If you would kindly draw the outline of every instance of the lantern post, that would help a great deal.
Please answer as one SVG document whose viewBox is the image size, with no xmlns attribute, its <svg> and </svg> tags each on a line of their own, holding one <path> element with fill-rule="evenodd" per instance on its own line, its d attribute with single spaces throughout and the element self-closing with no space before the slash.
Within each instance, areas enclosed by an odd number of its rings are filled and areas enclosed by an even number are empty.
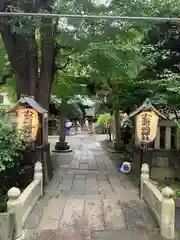
<svg viewBox="0 0 180 240">
<path fill-rule="evenodd" d="M 162 114 L 152 105 L 150 100 L 147 98 L 141 106 L 129 115 L 130 118 L 134 117 L 135 123 L 135 144 L 141 148 L 141 152 L 140 167 L 143 163 L 147 163 L 151 166 L 150 156 L 148 154 L 148 145 L 154 141 L 156 137 L 158 128 L 159 118 L 163 119 L 167 118 Z"/>
<path fill-rule="evenodd" d="M 48 111 L 41 107 L 36 101 L 33 96 L 22 95 L 19 101 L 8 111 L 8 115 L 13 116 L 13 120 L 16 126 L 22 133 L 27 144 L 26 151 L 25 149 L 24 157 L 28 162 L 33 163 L 38 162 L 42 162 L 43 166 L 43 170 L 44 182 L 48 183 L 52 177 L 52 167 L 50 157 L 50 145 L 48 142 Z"/>
</svg>

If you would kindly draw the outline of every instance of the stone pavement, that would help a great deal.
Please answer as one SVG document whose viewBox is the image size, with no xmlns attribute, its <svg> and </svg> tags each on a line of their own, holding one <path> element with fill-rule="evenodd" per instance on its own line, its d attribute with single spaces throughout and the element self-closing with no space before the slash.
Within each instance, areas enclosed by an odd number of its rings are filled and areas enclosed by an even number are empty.
<svg viewBox="0 0 180 240">
<path fill-rule="evenodd" d="M 80 135 L 68 137 L 68 141 L 73 148 L 73 152 L 64 154 L 53 154 L 52 158 L 54 170 L 54 176 L 52 180 L 46 188 L 44 197 L 39 201 L 30 215 L 25 225 L 26 236 L 25 240 L 107 240 L 111 239 L 116 240 L 122 239 L 133 240 L 162 240 L 155 223 L 145 203 L 139 199 L 138 189 L 135 188 L 133 184 L 128 178 L 128 176 L 118 173 L 111 161 L 104 152 L 97 140 L 94 136 L 84 135 L 82 139 Z M 57 138 L 51 136 L 50 140 L 52 149 L 55 144 Z"/>
</svg>

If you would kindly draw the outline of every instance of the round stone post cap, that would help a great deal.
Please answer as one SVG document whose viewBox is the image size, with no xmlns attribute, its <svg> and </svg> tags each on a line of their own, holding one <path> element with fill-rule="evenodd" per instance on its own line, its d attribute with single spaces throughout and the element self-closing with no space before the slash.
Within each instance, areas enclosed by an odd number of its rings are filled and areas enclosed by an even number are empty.
<svg viewBox="0 0 180 240">
<path fill-rule="evenodd" d="M 168 187 L 163 188 L 162 190 L 162 194 L 164 198 L 172 198 L 174 196 L 174 192 L 171 188 L 167 186 Z"/>
<path fill-rule="evenodd" d="M 141 168 L 141 172 L 148 173 L 149 171 L 149 165 L 147 163 L 143 163 L 145 164 L 142 164 Z"/>
<path fill-rule="evenodd" d="M 39 172 L 42 171 L 42 163 L 40 162 L 36 162 L 35 165 L 35 169 L 34 167 L 35 172 Z"/>
<path fill-rule="evenodd" d="M 8 194 L 8 198 L 11 199 L 16 199 L 20 196 L 21 192 L 19 188 L 13 187 L 10 189 L 9 188 Z"/>
</svg>

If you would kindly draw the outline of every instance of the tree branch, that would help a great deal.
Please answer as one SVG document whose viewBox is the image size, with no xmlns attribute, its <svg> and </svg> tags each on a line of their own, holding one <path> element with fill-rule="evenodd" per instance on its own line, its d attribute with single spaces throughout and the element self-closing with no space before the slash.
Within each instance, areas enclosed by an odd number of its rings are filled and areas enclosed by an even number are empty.
<svg viewBox="0 0 180 240">
<path fill-rule="evenodd" d="M 61 56 L 63 57 L 69 57 L 70 56 L 75 52 L 73 51 L 67 54 Z"/>
<path fill-rule="evenodd" d="M 72 47 L 68 46 L 64 44 L 58 43 L 57 41 L 56 45 L 56 49 L 55 49 L 57 52 L 62 49 L 71 50 L 72 50 Z"/>
</svg>

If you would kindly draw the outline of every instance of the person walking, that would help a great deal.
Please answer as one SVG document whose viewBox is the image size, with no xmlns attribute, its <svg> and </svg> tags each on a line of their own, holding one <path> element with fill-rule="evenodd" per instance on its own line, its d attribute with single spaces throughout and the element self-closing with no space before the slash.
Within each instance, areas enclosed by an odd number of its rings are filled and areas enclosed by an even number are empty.
<svg viewBox="0 0 180 240">
<path fill-rule="evenodd" d="M 89 122 L 87 118 L 86 117 L 85 122 L 84 126 L 85 124 L 85 129 L 88 130 L 89 130 Z"/>
<path fill-rule="evenodd" d="M 70 129 L 72 125 L 72 122 L 69 120 L 67 120 L 66 123 L 66 134 L 67 136 L 70 135 Z"/>
</svg>

